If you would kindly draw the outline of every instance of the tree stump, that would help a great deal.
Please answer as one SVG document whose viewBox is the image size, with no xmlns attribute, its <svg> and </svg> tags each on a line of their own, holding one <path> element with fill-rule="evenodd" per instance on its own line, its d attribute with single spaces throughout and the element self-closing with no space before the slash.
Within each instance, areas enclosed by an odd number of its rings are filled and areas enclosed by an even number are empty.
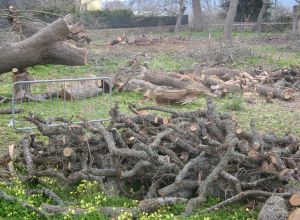
<svg viewBox="0 0 300 220">
<path fill-rule="evenodd" d="M 25 83 L 23 84 L 16 84 L 14 87 L 14 94 L 17 99 L 23 98 L 26 94 L 31 94 L 30 84 Z M 13 71 L 13 83 L 23 81 L 30 81 L 30 78 L 28 73 L 26 69 L 21 69 L 13 68 L 12 73 Z"/>
</svg>

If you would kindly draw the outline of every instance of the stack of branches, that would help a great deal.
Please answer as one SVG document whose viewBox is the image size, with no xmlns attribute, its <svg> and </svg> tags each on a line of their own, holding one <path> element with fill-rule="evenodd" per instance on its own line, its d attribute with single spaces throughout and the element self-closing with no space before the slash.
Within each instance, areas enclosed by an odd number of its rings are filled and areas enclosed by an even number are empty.
<svg viewBox="0 0 300 220">
<path fill-rule="evenodd" d="M 199 60 L 203 66 L 207 68 L 216 67 L 223 65 L 227 65 L 232 64 L 237 60 L 253 56 L 259 56 L 253 49 L 246 47 L 242 44 L 236 43 L 232 45 L 226 45 L 226 46 L 222 43 L 218 43 L 211 39 L 210 35 L 209 38 L 204 40 L 204 43 L 200 41 L 201 47 L 190 48 L 189 50 L 181 51 L 180 53 L 174 54 L 178 60 L 185 59 L 183 58 L 190 57 L 195 60 Z"/>
<path fill-rule="evenodd" d="M 114 39 L 109 40 L 108 44 L 111 46 L 113 45 L 120 44 L 134 45 L 141 46 L 151 45 L 157 43 L 168 43 L 175 44 L 181 41 L 185 41 L 186 39 L 180 36 L 178 37 L 173 38 L 168 36 L 151 36 L 144 34 L 140 36 L 127 36 L 123 34 L 124 35 L 118 36 Z"/>
<path fill-rule="evenodd" d="M 289 100 L 293 97 L 296 90 L 299 90 L 300 85 L 297 76 L 298 72 L 291 70 L 284 70 L 276 72 L 266 76 L 267 72 L 264 72 L 259 75 L 254 76 L 248 73 L 233 69 L 223 67 L 219 68 L 213 68 L 202 70 L 198 63 L 195 68 L 189 69 L 183 69 L 178 72 L 180 73 L 158 73 L 148 70 L 144 70 L 138 77 L 126 81 L 125 90 L 138 91 L 146 92 L 145 96 L 154 100 L 159 104 L 184 103 L 194 100 L 200 94 L 204 94 L 210 96 L 214 96 L 223 97 L 229 93 L 254 92 L 255 91 L 260 94 L 267 95 L 271 100 L 273 97 L 285 100 Z M 280 80 L 278 79 L 274 82 L 272 79 L 274 75 L 280 73 Z"/>
<path fill-rule="evenodd" d="M 82 124 L 68 124 L 55 127 L 51 127 L 42 119 L 37 116 L 28 116 L 26 119 L 36 125 L 40 132 L 49 138 L 49 144 L 42 144 L 35 140 L 34 134 L 23 139 L 19 145 L 21 153 L 17 160 L 25 163 L 29 178 L 53 177 L 66 184 L 76 184 L 85 179 L 99 182 L 107 193 L 113 194 L 121 194 L 139 199 L 143 199 L 138 208 L 125 210 L 135 215 L 142 211 L 152 211 L 164 204 L 170 204 L 180 201 L 187 202 L 186 210 L 182 215 L 187 216 L 209 196 L 218 196 L 226 199 L 220 203 L 203 211 L 213 211 L 236 201 L 248 199 L 263 201 L 274 196 L 279 199 L 279 203 L 270 202 L 274 206 L 279 205 L 281 209 L 268 209 L 268 203 L 263 207 L 262 219 L 270 219 L 265 217 L 271 213 L 275 218 L 279 216 L 287 216 L 288 205 L 280 206 L 286 201 L 282 198 L 290 198 L 299 188 L 290 185 L 289 182 L 299 182 L 300 178 L 298 171 L 300 167 L 299 159 L 299 139 L 291 134 L 279 137 L 271 133 L 262 133 L 257 130 L 255 121 L 251 120 L 251 132 L 240 129 L 238 124 L 229 113 L 218 113 L 212 100 L 207 98 L 207 109 L 188 112 L 180 112 L 156 106 L 139 108 L 133 104 L 129 106 L 134 116 L 120 113 L 117 104 L 110 112 L 112 119 L 110 125 L 92 124 L 81 118 Z M 53 212 L 58 213 L 65 212 L 69 209 L 64 206 L 55 206 L 43 205 L 43 210 L 49 213 Z M 129 194 L 125 189 L 138 183 L 142 187 L 133 194 Z M 163 117 L 150 111 L 160 112 L 170 117 Z M 81 209 L 77 213 L 85 211 Z"/>
</svg>

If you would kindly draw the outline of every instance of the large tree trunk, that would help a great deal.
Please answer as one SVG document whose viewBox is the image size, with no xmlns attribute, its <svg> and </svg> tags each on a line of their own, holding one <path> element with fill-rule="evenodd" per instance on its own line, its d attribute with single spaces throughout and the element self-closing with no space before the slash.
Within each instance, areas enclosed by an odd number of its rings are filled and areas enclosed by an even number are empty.
<svg viewBox="0 0 300 220">
<path fill-rule="evenodd" d="M 78 48 L 70 43 L 64 42 L 63 41 L 70 32 L 72 34 L 77 25 L 67 25 L 71 18 L 68 16 L 64 18 L 60 18 L 51 24 L 37 32 L 37 33 L 26 39 L 20 42 L 3 45 L 0 49 L 0 74 L 11 71 L 14 68 L 21 69 L 41 64 L 57 64 L 74 66 L 79 65 L 85 65 L 87 62 L 87 49 L 83 48 Z"/>
<path fill-rule="evenodd" d="M 263 4 L 258 17 L 255 27 L 254 27 L 256 32 L 259 33 L 261 30 L 261 28 L 263 17 L 265 14 L 267 10 L 267 0 L 263 0 Z"/>
<path fill-rule="evenodd" d="M 296 34 L 297 34 L 299 30 L 300 14 L 300 5 L 295 5 L 293 8 L 293 33 Z"/>
<path fill-rule="evenodd" d="M 186 9 L 185 5 L 185 1 L 184 0 L 180 0 L 179 5 L 180 5 L 179 12 L 177 18 L 175 29 L 175 33 L 179 33 L 178 32 L 181 26 L 182 22 L 183 15 Z"/>
<path fill-rule="evenodd" d="M 232 28 L 233 24 L 237 9 L 238 4 L 238 0 L 230 0 L 230 4 L 226 19 L 226 22 L 224 28 L 224 40 L 228 42 L 231 42 L 232 40 Z"/>
<path fill-rule="evenodd" d="M 194 17 L 193 20 L 193 29 L 196 31 L 202 31 L 203 29 L 203 16 L 201 6 L 201 0 L 192 0 L 193 12 Z"/>
</svg>

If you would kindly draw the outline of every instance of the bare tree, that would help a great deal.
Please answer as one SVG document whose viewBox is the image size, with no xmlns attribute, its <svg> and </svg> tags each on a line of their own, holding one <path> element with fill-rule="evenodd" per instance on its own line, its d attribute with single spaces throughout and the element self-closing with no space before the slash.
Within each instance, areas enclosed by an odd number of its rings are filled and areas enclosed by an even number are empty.
<svg viewBox="0 0 300 220">
<path fill-rule="evenodd" d="M 203 29 L 203 15 L 201 5 L 201 0 L 192 0 L 193 16 L 194 14 L 193 23 L 193 27 L 195 31 L 202 31 Z"/>
<path fill-rule="evenodd" d="M 224 40 L 228 42 L 231 42 L 232 40 L 232 28 L 233 24 L 237 9 L 238 4 L 238 0 L 230 0 L 230 3 L 226 18 L 226 22 L 224 27 L 224 31 L 223 36 L 224 34 Z"/>
<path fill-rule="evenodd" d="M 176 25 L 175 28 L 175 32 L 178 33 L 179 29 L 181 26 L 183 15 L 186 9 L 185 2 L 185 0 L 180 0 L 179 3 L 179 11 L 177 17 Z"/>
<path fill-rule="evenodd" d="M 261 28 L 263 17 L 265 14 L 267 10 L 267 2 L 268 4 L 267 0 L 263 0 L 263 4 L 261 9 L 256 23 L 254 29 L 255 27 L 255 30 L 258 34 L 261 30 Z"/>
</svg>

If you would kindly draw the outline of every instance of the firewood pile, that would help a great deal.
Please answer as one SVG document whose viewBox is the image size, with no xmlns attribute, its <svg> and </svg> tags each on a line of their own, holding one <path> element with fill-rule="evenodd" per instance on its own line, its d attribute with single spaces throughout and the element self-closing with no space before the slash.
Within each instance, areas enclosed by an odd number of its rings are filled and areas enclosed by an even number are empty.
<svg viewBox="0 0 300 220">
<path fill-rule="evenodd" d="M 182 41 L 186 41 L 186 39 L 181 36 L 176 37 L 162 36 L 151 36 L 144 34 L 140 36 L 125 36 L 127 35 L 118 36 L 114 39 L 109 40 L 108 43 L 111 46 L 118 44 L 129 45 L 133 45 L 142 46 L 151 45 L 157 43 L 168 43 L 175 44 Z"/>
<path fill-rule="evenodd" d="M 287 100 L 292 99 L 296 92 L 300 92 L 300 73 L 298 70 L 294 69 L 282 69 L 284 70 L 280 70 L 273 72 L 269 73 L 265 71 L 261 71 L 256 73 L 255 78 L 259 80 L 260 84 L 256 86 L 256 92 L 267 97 L 267 99 L 278 98 L 283 100 Z"/>
<path fill-rule="evenodd" d="M 203 211 L 213 211 L 240 200 L 257 201 L 267 201 L 263 207 L 259 219 L 268 219 L 268 215 L 276 216 L 271 219 L 284 219 L 277 216 L 287 216 L 289 208 L 299 205 L 299 186 L 300 176 L 298 172 L 300 164 L 298 159 L 300 155 L 299 144 L 299 139 L 291 134 L 279 137 L 271 133 L 265 133 L 257 131 L 255 120 L 251 121 L 249 131 L 242 130 L 229 113 L 220 113 L 216 111 L 216 107 L 211 98 L 206 98 L 207 108 L 189 112 L 180 112 L 156 106 L 139 108 L 132 104 L 128 106 L 135 116 L 120 113 L 117 104 L 110 112 L 112 119 L 110 125 L 98 124 L 92 124 L 81 118 L 83 124 L 73 124 L 69 122 L 64 126 L 54 127 L 48 126 L 48 122 L 35 115 L 28 116 L 26 119 L 36 125 L 41 133 L 49 138 L 49 143 L 43 144 L 35 139 L 35 134 L 31 134 L 23 139 L 17 148 L 19 152 L 16 160 L 25 164 L 27 171 L 28 178 L 53 177 L 66 184 L 76 184 L 85 179 L 99 182 L 107 193 L 114 195 L 120 194 L 142 200 L 138 208 L 125 209 L 135 215 L 146 210 L 150 212 L 165 204 L 172 204 L 179 201 L 188 203 L 183 216 L 187 216 L 209 196 L 218 196 L 225 199 L 220 203 Z M 65 213 L 68 207 L 44 205 L 42 211 L 50 213 Z M 138 182 L 142 187 L 137 191 L 131 194 L 124 189 Z M 114 216 L 122 208 L 115 208 Z M 279 205 L 278 209 L 270 209 L 270 204 L 272 207 Z M 286 199 L 290 199 L 290 205 L 286 204 Z M 85 212 L 81 208 L 78 213 Z"/>
<path fill-rule="evenodd" d="M 266 71 L 262 71 L 252 74 L 233 69 L 223 67 L 217 68 L 213 68 L 202 70 L 198 65 L 194 65 L 197 67 L 190 69 L 183 69 L 178 72 L 180 73 L 160 73 L 151 71 L 144 68 L 140 75 L 136 77 L 126 81 L 126 85 L 123 85 L 124 90 L 137 91 L 145 92 L 145 97 L 152 99 L 158 104 L 186 103 L 194 100 L 201 94 L 216 97 L 223 97 L 229 93 L 256 92 L 261 95 L 266 96 L 268 102 L 272 102 L 273 98 L 277 98 L 283 100 L 291 100 L 296 94 L 300 92 L 300 73 L 293 69 L 286 69 L 274 72 L 267 73 Z"/>
</svg>

